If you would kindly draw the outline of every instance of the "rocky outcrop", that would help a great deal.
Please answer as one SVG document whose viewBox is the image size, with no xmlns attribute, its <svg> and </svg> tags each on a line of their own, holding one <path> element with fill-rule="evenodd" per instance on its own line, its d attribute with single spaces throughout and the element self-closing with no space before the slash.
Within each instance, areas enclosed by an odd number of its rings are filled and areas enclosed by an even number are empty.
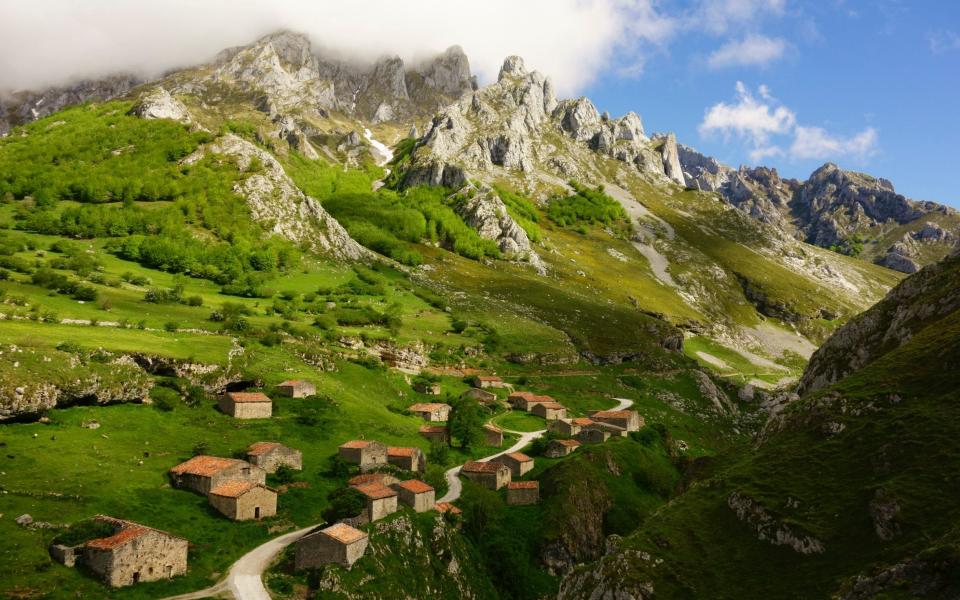
<svg viewBox="0 0 960 600">
<path fill-rule="evenodd" d="M 679 159 L 678 149 L 675 135 L 670 133 L 665 136 L 657 137 L 653 138 L 660 143 L 659 149 L 665 175 L 674 182 L 685 186 L 685 181 L 684 174 Z"/>
<path fill-rule="evenodd" d="M 182 103 L 171 96 L 168 91 L 161 86 L 157 86 L 141 95 L 137 102 L 132 108 L 130 113 L 144 119 L 165 119 L 177 121 L 188 125 L 192 120 L 186 108 Z"/>
<path fill-rule="evenodd" d="M 738 519 L 747 524 L 756 534 L 759 539 L 774 545 L 784 545 L 789 547 L 799 554 L 817 554 L 825 552 L 825 546 L 821 541 L 810 535 L 796 532 L 787 525 L 776 518 L 758 502 L 735 491 L 727 499 L 728 506 L 736 514 Z"/>
<path fill-rule="evenodd" d="M 233 134 L 227 134 L 183 160 L 187 165 L 197 161 L 207 153 L 229 156 L 235 159 L 238 169 L 247 175 L 235 184 L 234 192 L 245 198 L 250 209 L 252 217 L 270 231 L 318 252 L 322 252 L 340 259 L 354 260 L 373 257 L 372 253 L 357 243 L 337 221 L 327 213 L 318 201 L 304 194 L 287 175 L 280 164 L 272 155 L 249 142 Z"/>
<path fill-rule="evenodd" d="M 546 272 L 544 264 L 533 247 L 526 232 L 510 215 L 505 205 L 495 191 L 485 186 L 478 188 L 470 185 L 455 196 L 456 201 L 455 210 L 468 226 L 476 230 L 480 237 L 495 241 L 505 257 L 529 261 L 542 275 Z"/>
</svg>

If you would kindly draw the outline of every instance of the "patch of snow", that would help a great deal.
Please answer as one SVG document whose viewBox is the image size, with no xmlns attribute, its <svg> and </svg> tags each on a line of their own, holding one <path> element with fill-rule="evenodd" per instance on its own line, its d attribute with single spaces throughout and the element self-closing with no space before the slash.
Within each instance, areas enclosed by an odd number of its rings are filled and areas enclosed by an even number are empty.
<svg viewBox="0 0 960 600">
<path fill-rule="evenodd" d="M 364 128 L 364 136 L 383 159 L 377 162 L 378 166 L 382 166 L 390 162 L 393 158 L 393 152 L 387 145 L 373 138 L 371 130 L 368 128 Z"/>
</svg>

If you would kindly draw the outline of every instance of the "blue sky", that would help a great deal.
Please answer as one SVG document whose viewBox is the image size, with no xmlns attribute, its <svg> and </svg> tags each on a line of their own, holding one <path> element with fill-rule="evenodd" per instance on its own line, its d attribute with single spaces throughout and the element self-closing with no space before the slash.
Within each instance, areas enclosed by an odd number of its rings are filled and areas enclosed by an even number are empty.
<svg viewBox="0 0 960 600">
<path fill-rule="evenodd" d="M 890 179 L 898 191 L 912 198 L 938 201 L 960 207 L 960 193 L 954 176 L 960 165 L 960 1 L 868 1 L 721 0 L 712 4 L 751 5 L 742 19 L 730 19 L 714 27 L 704 23 L 678 26 L 663 42 L 647 44 L 643 53 L 626 53 L 583 91 L 602 109 L 616 116 L 632 109 L 640 114 L 648 132 L 674 130 L 680 141 L 733 166 L 762 164 L 776 167 L 782 176 L 805 178 L 825 161 Z M 703 8 L 703 1 L 671 9 L 683 19 Z"/>
</svg>

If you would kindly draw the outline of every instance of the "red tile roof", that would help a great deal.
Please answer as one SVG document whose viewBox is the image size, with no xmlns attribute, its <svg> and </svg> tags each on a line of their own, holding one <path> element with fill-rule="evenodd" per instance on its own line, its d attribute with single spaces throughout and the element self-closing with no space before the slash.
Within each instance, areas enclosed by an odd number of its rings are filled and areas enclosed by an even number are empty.
<svg viewBox="0 0 960 600">
<path fill-rule="evenodd" d="M 445 409 L 451 409 L 450 405 L 443 403 L 416 403 L 407 408 L 411 412 L 432 412 Z"/>
<path fill-rule="evenodd" d="M 381 484 L 371 483 L 356 486 L 355 488 L 372 500 L 384 499 L 390 497 L 397 496 L 397 492 L 392 489 Z"/>
<path fill-rule="evenodd" d="M 266 487 L 256 483 L 248 481 L 241 481 L 236 480 L 229 481 L 211 490 L 209 494 L 223 497 L 236 498 L 242 495 L 248 491 L 256 487 Z"/>
<path fill-rule="evenodd" d="M 625 410 L 611 410 L 609 411 L 599 411 L 592 413 L 591 417 L 621 418 L 628 418 L 636 413 L 635 411 Z"/>
<path fill-rule="evenodd" d="M 508 399 L 518 398 L 527 399 L 532 399 L 536 397 L 534 393 L 526 391 L 517 391 L 509 394 Z"/>
<path fill-rule="evenodd" d="M 498 376 L 479 376 L 478 379 L 479 381 L 494 382 L 502 382 L 502 379 Z"/>
<path fill-rule="evenodd" d="M 542 407 L 547 409 L 560 410 L 565 410 L 564 406 L 554 401 L 544 401 L 537 404 Z"/>
<path fill-rule="evenodd" d="M 260 392 L 228 392 L 227 396 L 236 403 L 248 403 L 271 402 L 271 398 Z"/>
<path fill-rule="evenodd" d="M 345 544 L 353 543 L 361 540 L 367 537 L 367 534 L 345 523 L 337 523 L 319 532 L 335 540 Z"/>
<path fill-rule="evenodd" d="M 539 489 L 539 481 L 513 481 L 508 484 L 508 489 Z"/>
<path fill-rule="evenodd" d="M 110 550 L 148 533 L 151 529 L 137 525 L 131 525 L 122 529 L 114 535 L 104 538 L 97 539 L 86 542 L 85 546 L 103 550 Z"/>
<path fill-rule="evenodd" d="M 419 428 L 419 433 L 445 433 L 448 427 L 441 425 L 424 425 Z"/>
<path fill-rule="evenodd" d="M 505 456 L 509 457 L 518 462 L 525 462 L 532 461 L 532 458 L 520 452 L 512 452 L 505 455 Z"/>
<path fill-rule="evenodd" d="M 419 448 L 411 447 L 388 447 L 387 452 L 387 456 L 402 457 L 412 457 L 420 452 Z"/>
<path fill-rule="evenodd" d="M 408 480 L 395 484 L 395 486 L 400 487 L 415 494 L 424 493 L 434 491 L 433 487 L 420 480 L 412 479 L 414 480 Z"/>
<path fill-rule="evenodd" d="M 576 418 L 571 420 L 571 423 L 575 425 L 582 426 L 590 425 L 594 423 L 592 419 L 584 417 Z"/>
<path fill-rule="evenodd" d="M 257 442 L 250 446 L 247 453 L 250 455 L 259 456 L 283 446 L 279 443 L 275 442 Z"/>
<path fill-rule="evenodd" d="M 375 484 L 378 485 L 385 486 L 388 479 L 397 480 L 394 476 L 388 473 L 380 472 L 361 474 L 348 480 L 348 485 L 355 487 L 363 485 Z"/>
<path fill-rule="evenodd" d="M 486 423 L 483 427 L 485 429 L 492 432 L 501 433 L 504 431 L 499 427 L 490 423 Z"/>
<path fill-rule="evenodd" d="M 225 469 L 242 463 L 247 464 L 243 461 L 219 457 L 200 455 L 192 458 L 170 469 L 170 472 L 177 475 L 184 474 L 188 474 L 205 477 L 209 477 Z"/>
<path fill-rule="evenodd" d="M 438 502 L 434 505 L 438 512 L 442 513 L 446 513 L 448 512 L 452 514 L 458 515 L 462 514 L 462 510 L 450 503 L 446 502 Z"/>
<path fill-rule="evenodd" d="M 502 468 L 507 468 L 499 463 L 490 462 L 468 461 L 462 465 L 461 471 L 465 472 L 486 473 L 495 473 Z"/>
<path fill-rule="evenodd" d="M 557 439 L 550 442 L 568 447 L 577 447 L 581 445 L 580 441 L 569 439 Z"/>
<path fill-rule="evenodd" d="M 339 448 L 344 449 L 361 449 L 367 447 L 371 442 L 367 440 L 351 440 L 340 445 Z"/>
</svg>

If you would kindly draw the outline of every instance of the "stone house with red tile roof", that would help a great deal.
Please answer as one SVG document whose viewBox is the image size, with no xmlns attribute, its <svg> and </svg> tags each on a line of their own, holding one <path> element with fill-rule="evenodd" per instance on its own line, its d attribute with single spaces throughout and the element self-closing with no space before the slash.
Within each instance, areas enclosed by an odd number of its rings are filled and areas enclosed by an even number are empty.
<svg viewBox="0 0 960 600">
<path fill-rule="evenodd" d="M 497 403 L 497 397 L 494 393 L 478 388 L 470 388 L 461 394 L 461 398 L 467 398 L 475 400 L 485 405 L 488 405 Z"/>
<path fill-rule="evenodd" d="M 591 429 L 604 431 L 610 434 L 611 437 L 626 437 L 629 433 L 623 428 L 604 421 L 595 421 L 582 429 L 587 430 Z"/>
<path fill-rule="evenodd" d="M 606 442 L 611 436 L 610 432 L 602 428 L 590 427 L 583 429 L 575 436 L 576 440 L 582 443 L 592 444 Z"/>
<path fill-rule="evenodd" d="M 82 563 L 111 587 L 123 587 L 138 583 L 166 579 L 185 574 L 187 570 L 188 540 L 129 521 L 98 515 L 95 520 L 112 525 L 115 529 L 114 535 L 89 541 L 82 545 Z"/>
<path fill-rule="evenodd" d="M 259 484 L 264 484 L 266 479 L 266 470 L 241 460 L 211 456 L 201 455 L 192 458 L 170 469 L 169 473 L 174 487 L 191 490 L 204 495 L 208 494 L 210 490 L 229 481 L 247 481 Z"/>
<path fill-rule="evenodd" d="M 609 411 L 600 411 L 592 413 L 591 417 L 594 421 L 598 421 L 610 424 L 621 428 L 628 432 L 637 431 L 644 426 L 644 420 L 636 410 L 611 410 Z"/>
<path fill-rule="evenodd" d="M 349 568 L 364 555 L 368 542 L 368 536 L 365 532 L 343 523 L 338 523 L 331 526 L 308 533 L 297 541 L 295 552 L 294 565 L 297 571 L 309 568 L 315 568 L 328 564 L 339 564 Z"/>
<path fill-rule="evenodd" d="M 448 420 L 451 406 L 444 403 L 417 403 L 408 407 L 408 411 L 428 422 L 445 422 Z"/>
<path fill-rule="evenodd" d="M 544 456 L 551 458 L 559 458 L 569 455 L 582 445 L 579 441 L 571 439 L 554 439 L 549 442 L 546 449 L 544 451 Z"/>
<path fill-rule="evenodd" d="M 401 469 L 409 471 L 421 472 L 425 469 L 426 463 L 426 458 L 423 452 L 419 448 L 413 447 L 388 447 L 387 452 L 387 459 L 389 463 Z"/>
<path fill-rule="evenodd" d="M 219 404 L 220 410 L 226 414 L 239 419 L 249 419 L 270 418 L 272 414 L 272 399 L 260 392 L 229 392 L 220 397 Z"/>
<path fill-rule="evenodd" d="M 396 483 L 392 487 L 398 494 L 401 503 L 411 507 L 416 512 L 426 512 L 435 508 L 435 491 L 433 487 L 422 481 L 413 479 Z"/>
<path fill-rule="evenodd" d="M 556 402 L 541 402 L 533 405 L 531 412 L 535 415 L 542 417 L 548 421 L 567 417 L 566 416 L 566 408 L 562 405 Z"/>
<path fill-rule="evenodd" d="M 467 461 L 462 467 L 460 473 L 466 478 L 492 490 L 497 490 L 508 484 L 511 480 L 511 471 L 509 467 L 504 464 L 497 462 L 493 462 Z"/>
<path fill-rule="evenodd" d="M 231 481 L 213 488 L 208 495 L 208 501 L 214 508 L 227 517 L 234 520 L 257 520 L 276 515 L 278 494 L 275 490 L 264 485 L 246 481 Z"/>
<path fill-rule="evenodd" d="M 504 433 L 502 429 L 490 423 L 486 423 L 483 427 L 484 439 L 485 445 L 498 447 L 502 446 L 504 438 Z"/>
<path fill-rule="evenodd" d="M 361 471 L 366 471 L 387 464 L 387 447 L 380 442 L 373 440 L 352 440 L 340 445 L 338 449 L 339 456 L 346 462 L 358 465 Z"/>
<path fill-rule="evenodd" d="M 452 515 L 458 516 L 462 515 L 462 510 L 452 504 L 448 502 L 436 502 L 435 506 L 436 510 L 442 514 L 444 513 L 448 513 Z"/>
<path fill-rule="evenodd" d="M 489 388 L 503 388 L 507 386 L 499 376 L 478 376 L 476 379 L 479 387 L 484 389 Z"/>
<path fill-rule="evenodd" d="M 580 432 L 583 427 L 595 424 L 590 418 L 561 418 L 550 423 L 548 428 L 559 435 L 570 437 L 574 436 Z"/>
<path fill-rule="evenodd" d="M 422 436 L 431 441 L 437 441 L 443 443 L 449 443 L 449 432 L 447 426 L 433 425 L 424 425 L 419 428 L 419 432 Z"/>
<path fill-rule="evenodd" d="M 362 484 L 354 487 L 366 497 L 368 518 L 371 522 L 385 517 L 397 511 L 398 493 L 392 488 L 377 484 Z"/>
<path fill-rule="evenodd" d="M 527 455 L 520 452 L 511 452 L 491 459 L 490 462 L 498 462 L 505 465 L 510 469 L 512 477 L 517 478 L 521 477 L 534 468 L 534 459 Z"/>
<path fill-rule="evenodd" d="M 294 398 L 302 398 L 314 395 L 316 394 L 316 388 L 314 384 L 310 382 L 301 380 L 287 380 L 277 385 L 277 392 L 284 396 Z"/>
<path fill-rule="evenodd" d="M 508 397 L 508 401 L 512 407 L 518 410 L 531 411 L 537 404 L 544 403 L 555 403 L 554 399 L 546 395 L 539 395 L 528 392 L 522 391 L 511 393 Z"/>
<path fill-rule="evenodd" d="M 535 481 L 511 481 L 507 487 L 506 500 L 508 505 L 527 505 L 539 503 L 539 482 Z"/>
<path fill-rule="evenodd" d="M 361 474 L 353 477 L 348 480 L 348 486 L 355 487 L 362 485 L 373 484 L 389 487 L 400 480 L 392 474 L 386 472 L 378 471 L 376 472 Z"/>
<path fill-rule="evenodd" d="M 295 470 L 302 470 L 302 451 L 274 442 L 258 442 L 251 445 L 247 451 L 247 461 L 263 469 L 268 473 L 275 473 L 280 466 Z"/>
</svg>

